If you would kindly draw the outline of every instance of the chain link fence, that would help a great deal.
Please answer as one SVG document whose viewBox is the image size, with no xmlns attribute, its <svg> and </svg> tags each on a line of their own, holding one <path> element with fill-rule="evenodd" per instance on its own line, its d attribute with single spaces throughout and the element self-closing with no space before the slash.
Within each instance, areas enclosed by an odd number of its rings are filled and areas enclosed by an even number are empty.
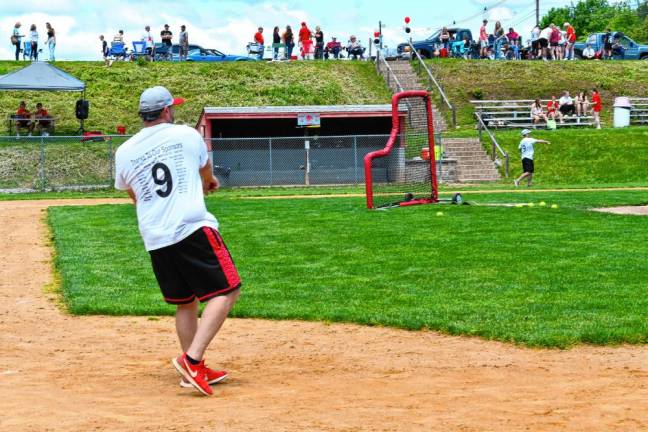
<svg viewBox="0 0 648 432">
<path fill-rule="evenodd" d="M 383 148 L 387 142 L 388 135 L 348 136 L 215 139 L 211 141 L 214 172 L 224 187 L 253 186 L 326 185 L 356 185 L 364 183 L 364 156 L 369 152 Z M 87 138 L 77 136 L 23 137 L 10 136 L 0 137 L 0 192 L 20 192 L 110 187 L 114 182 L 114 155 L 117 148 L 131 136 L 112 135 Z M 374 178 L 378 181 L 389 181 L 389 161 L 385 160 L 374 167 Z M 407 149 L 407 159 L 416 158 L 420 149 Z"/>
<path fill-rule="evenodd" d="M 114 153 L 117 147 L 130 136 L 118 135 L 116 136 L 99 136 L 90 138 L 75 136 L 52 136 L 22 137 L 10 136 L 0 137 L 0 191 L 13 192 L 107 187 L 112 185 L 114 177 Z"/>
</svg>

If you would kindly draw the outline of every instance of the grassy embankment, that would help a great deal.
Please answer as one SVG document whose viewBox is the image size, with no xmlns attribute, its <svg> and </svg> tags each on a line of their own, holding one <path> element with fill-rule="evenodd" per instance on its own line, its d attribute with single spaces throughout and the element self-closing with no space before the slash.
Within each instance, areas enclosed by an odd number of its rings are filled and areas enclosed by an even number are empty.
<svg viewBox="0 0 648 432">
<path fill-rule="evenodd" d="M 485 100 L 550 98 L 552 94 L 558 97 L 562 91 L 567 90 L 573 94 L 578 91 L 585 90 L 589 91 L 596 85 L 601 92 L 604 107 L 602 113 L 602 118 L 607 126 L 611 125 L 614 98 L 620 96 L 648 97 L 648 61 L 566 61 L 560 62 L 524 61 L 497 61 L 445 59 L 427 61 L 436 77 L 442 84 L 449 99 L 457 108 L 457 121 L 460 126 L 472 127 L 475 123 L 472 106 L 470 100 L 481 99 Z"/>
<path fill-rule="evenodd" d="M 376 74 L 370 63 L 362 62 L 314 62 L 272 63 L 215 63 L 209 64 L 187 63 L 147 63 L 143 64 L 118 62 L 106 69 L 101 62 L 57 62 L 56 66 L 85 82 L 87 86 L 86 97 L 91 102 L 90 117 L 86 122 L 86 129 L 114 133 L 117 125 L 125 125 L 129 133 L 136 132 L 141 126 L 137 113 L 139 96 L 145 88 L 156 85 L 166 86 L 174 95 L 188 99 L 185 105 L 176 111 L 176 121 L 194 126 L 204 106 L 320 105 L 339 104 L 360 104 L 389 103 L 390 96 L 385 84 Z M 73 134 L 79 127 L 74 115 L 75 100 L 81 97 L 79 93 L 19 92 L 0 92 L 0 118 L 4 119 L 18 108 L 19 101 L 26 100 L 30 108 L 41 100 L 54 116 L 59 117 L 57 134 Z M 25 66 L 24 62 L 0 61 L 0 75 Z"/>
<path fill-rule="evenodd" d="M 239 317 L 352 322 L 412 329 L 432 329 L 453 334 L 472 335 L 535 346 L 564 347 L 579 343 L 648 343 L 648 301 L 646 297 L 648 243 L 642 240 L 644 218 L 593 213 L 585 209 L 594 206 L 648 202 L 648 191 L 630 192 L 539 193 L 533 194 L 467 194 L 465 198 L 482 204 L 498 202 L 535 202 L 535 207 L 422 206 L 383 212 L 366 212 L 361 198 L 281 200 L 251 200 L 216 197 L 208 199 L 208 206 L 218 217 L 244 281 L 243 295 L 232 313 Z M 133 206 L 51 207 L 49 212 L 65 304 L 73 314 L 170 315 L 174 309 L 163 304 L 138 233 Z"/>
</svg>

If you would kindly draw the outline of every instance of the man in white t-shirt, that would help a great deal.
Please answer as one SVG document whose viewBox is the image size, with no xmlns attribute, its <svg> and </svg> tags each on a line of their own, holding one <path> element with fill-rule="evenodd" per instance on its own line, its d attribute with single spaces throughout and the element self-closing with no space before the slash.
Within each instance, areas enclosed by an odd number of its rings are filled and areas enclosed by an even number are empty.
<svg viewBox="0 0 648 432">
<path fill-rule="evenodd" d="M 220 328 L 239 295 L 241 282 L 235 265 L 218 231 L 218 221 L 205 207 L 204 195 L 219 188 L 203 139 L 196 130 L 186 126 L 174 125 L 174 106 L 183 103 L 183 99 L 174 99 L 166 88 L 158 86 L 145 90 L 140 97 L 139 113 L 145 126 L 142 130 L 119 147 L 116 153 L 116 189 L 126 190 L 135 203 L 139 228 L 146 250 L 150 253 L 153 269 L 165 301 L 176 306 L 176 329 L 183 353 L 171 361 L 182 376 L 181 387 L 194 387 L 205 395 L 212 395 L 211 385 L 227 377 L 227 372 L 211 370 L 205 366 L 203 356 L 207 347 Z M 206 304 L 199 325 L 198 320 L 199 301 Z"/>
<path fill-rule="evenodd" d="M 532 186 L 532 179 L 534 171 L 534 144 L 539 143 L 551 144 L 548 141 L 531 138 L 529 136 L 531 132 L 529 129 L 523 129 L 521 133 L 523 137 L 519 145 L 519 149 L 521 153 L 522 164 L 523 168 L 523 174 L 518 178 L 514 180 L 514 185 L 518 188 L 520 181 L 527 177 L 527 185 Z"/>
<path fill-rule="evenodd" d="M 153 56 L 154 44 L 153 36 L 150 30 L 150 26 L 146 25 L 148 26 L 145 26 L 145 32 L 142 34 L 141 41 L 145 43 L 144 48 L 146 53 Z"/>
</svg>

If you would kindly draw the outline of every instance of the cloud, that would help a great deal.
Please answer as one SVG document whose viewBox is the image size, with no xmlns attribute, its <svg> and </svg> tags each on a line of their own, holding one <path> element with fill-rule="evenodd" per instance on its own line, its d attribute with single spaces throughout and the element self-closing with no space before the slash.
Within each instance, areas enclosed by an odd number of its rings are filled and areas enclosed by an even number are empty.
<svg viewBox="0 0 648 432">
<path fill-rule="evenodd" d="M 488 10 L 487 15 L 487 19 L 491 21 L 497 21 L 497 20 L 501 21 L 508 20 L 514 17 L 514 15 L 511 9 L 506 7 L 497 7 Z"/>
</svg>

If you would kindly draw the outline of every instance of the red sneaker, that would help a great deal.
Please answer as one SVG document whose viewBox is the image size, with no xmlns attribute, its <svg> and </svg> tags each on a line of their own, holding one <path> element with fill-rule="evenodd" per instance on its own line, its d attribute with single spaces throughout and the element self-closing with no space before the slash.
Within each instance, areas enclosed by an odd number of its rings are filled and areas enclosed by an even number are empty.
<svg viewBox="0 0 648 432">
<path fill-rule="evenodd" d="M 205 379 L 209 385 L 213 385 L 220 382 L 224 380 L 228 377 L 228 373 L 225 371 L 217 371 L 205 366 L 203 359 L 200 364 L 203 368 L 205 373 Z M 191 388 L 194 386 L 183 378 L 180 382 L 180 386 L 184 388 Z"/>
<path fill-rule="evenodd" d="M 187 359 L 186 353 L 183 353 L 182 355 L 176 358 L 172 359 L 172 363 L 180 375 L 190 384 L 204 395 L 208 396 L 213 393 L 211 388 L 205 379 L 206 378 L 206 374 L 203 362 L 193 366 Z"/>
</svg>

